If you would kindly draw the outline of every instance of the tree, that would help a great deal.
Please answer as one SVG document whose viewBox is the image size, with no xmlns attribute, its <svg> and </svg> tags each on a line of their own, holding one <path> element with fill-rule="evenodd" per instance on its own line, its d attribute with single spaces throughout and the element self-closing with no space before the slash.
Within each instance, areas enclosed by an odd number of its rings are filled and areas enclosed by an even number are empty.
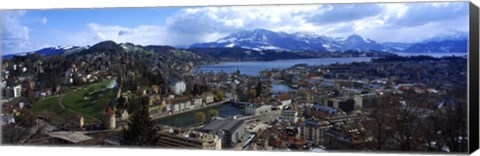
<svg viewBox="0 0 480 156">
<path fill-rule="evenodd" d="M 211 117 L 215 117 L 220 115 L 219 114 L 218 110 L 214 109 L 211 109 L 208 111 Z"/>
<path fill-rule="evenodd" d="M 21 114 L 19 116 L 18 115 L 16 120 L 21 124 L 19 125 L 21 125 L 25 127 L 30 127 L 34 126 L 37 118 L 37 115 L 29 109 L 23 109 Z"/>
<path fill-rule="evenodd" d="M 224 92 L 219 90 L 220 91 L 217 91 L 214 97 L 215 101 L 219 101 L 223 99 L 224 97 Z"/>
<path fill-rule="evenodd" d="M 202 93 L 200 88 L 199 84 L 195 83 L 193 87 L 192 94 L 196 96 L 196 95 L 200 95 Z"/>
<path fill-rule="evenodd" d="M 250 89 L 249 92 L 248 96 L 249 94 L 249 98 L 253 98 L 257 95 L 257 91 L 254 89 Z"/>
<path fill-rule="evenodd" d="M 196 123 L 199 124 L 203 124 L 205 122 L 206 118 L 206 116 L 204 112 L 198 112 L 195 114 L 196 118 Z"/>
<path fill-rule="evenodd" d="M 260 80 L 257 84 L 256 91 L 255 89 L 256 92 L 255 97 L 260 97 L 260 96 L 262 92 L 262 83 Z"/>
<path fill-rule="evenodd" d="M 122 145 L 139 146 L 153 146 L 157 145 L 160 139 L 160 137 L 157 131 L 158 131 L 154 123 L 149 116 L 147 108 L 143 105 L 142 108 L 132 114 L 129 119 L 128 125 L 128 129 L 124 128 L 123 133 L 123 138 Z"/>
</svg>

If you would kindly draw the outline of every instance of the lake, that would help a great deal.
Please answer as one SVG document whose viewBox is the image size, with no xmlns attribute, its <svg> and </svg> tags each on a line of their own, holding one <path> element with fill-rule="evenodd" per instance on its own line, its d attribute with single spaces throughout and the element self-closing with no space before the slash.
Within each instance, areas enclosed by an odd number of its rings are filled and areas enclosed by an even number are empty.
<svg viewBox="0 0 480 156">
<path fill-rule="evenodd" d="M 242 74 L 246 74 L 252 76 L 259 76 L 259 72 L 263 70 L 276 68 L 280 69 L 284 69 L 293 66 L 297 64 L 320 65 L 327 65 L 337 63 L 341 63 L 364 62 L 370 62 L 372 58 L 368 57 L 354 57 L 352 58 L 324 58 L 302 59 L 279 60 L 271 61 L 257 61 L 235 62 L 224 62 L 219 64 L 202 66 L 194 71 L 198 72 L 202 71 L 207 72 L 213 71 L 211 72 L 217 73 L 221 71 L 228 73 L 232 73 L 237 71 L 238 68 Z"/>
</svg>

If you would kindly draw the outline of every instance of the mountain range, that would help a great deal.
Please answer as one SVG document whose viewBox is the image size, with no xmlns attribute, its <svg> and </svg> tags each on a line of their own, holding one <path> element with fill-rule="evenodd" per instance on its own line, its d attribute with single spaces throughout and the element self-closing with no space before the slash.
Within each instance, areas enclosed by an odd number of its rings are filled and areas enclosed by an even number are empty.
<svg viewBox="0 0 480 156">
<path fill-rule="evenodd" d="M 417 43 L 410 43 L 390 42 L 382 43 L 353 34 L 346 37 L 336 37 L 336 38 L 313 33 L 301 32 L 294 33 L 276 32 L 264 29 L 254 29 L 233 33 L 214 42 L 200 43 L 193 44 L 188 48 L 209 48 L 220 47 L 222 48 L 237 47 L 256 50 L 276 50 L 299 51 L 333 52 L 344 52 L 349 50 L 366 51 L 401 52 L 426 53 L 435 53 L 439 52 L 444 53 L 450 52 L 451 53 L 463 53 L 467 52 L 468 33 L 464 32 L 457 32 L 445 34 L 433 37 Z"/>
<path fill-rule="evenodd" d="M 176 47 L 179 49 L 185 49 L 203 53 L 206 51 L 212 52 L 216 49 L 223 51 L 222 55 L 226 55 L 226 51 L 238 52 L 238 49 L 244 49 L 258 51 L 268 50 L 269 52 L 276 51 L 283 51 L 296 52 L 300 51 L 309 52 L 325 52 L 368 51 L 386 52 L 429 53 L 466 53 L 468 45 L 468 33 L 464 32 L 455 32 L 447 33 L 433 37 L 417 43 L 386 42 L 382 43 L 366 38 L 356 34 L 350 35 L 346 37 L 331 37 L 314 33 L 302 32 L 290 33 L 280 32 L 276 32 L 265 29 L 253 29 L 232 33 L 214 42 L 198 43 L 188 46 Z M 90 46 L 83 47 L 81 46 L 58 46 L 54 47 L 48 47 L 33 52 L 45 56 L 68 54 L 74 53 L 90 49 Z M 125 49 L 135 48 L 132 43 L 119 44 Z M 25 55 L 26 53 L 4 55 L 3 58 L 10 58 L 16 55 Z M 203 48 L 208 48 L 208 50 L 200 50 Z M 281 55 L 286 57 L 290 55 Z M 228 50 L 229 47 L 233 50 Z M 175 47 L 165 46 L 171 48 Z M 144 47 L 148 48 L 149 46 Z"/>
</svg>

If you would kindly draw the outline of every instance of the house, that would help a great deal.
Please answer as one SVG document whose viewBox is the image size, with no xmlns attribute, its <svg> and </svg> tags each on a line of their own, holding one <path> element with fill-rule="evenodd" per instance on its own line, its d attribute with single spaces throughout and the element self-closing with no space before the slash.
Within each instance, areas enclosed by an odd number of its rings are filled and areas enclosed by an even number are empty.
<svg viewBox="0 0 480 156">
<path fill-rule="evenodd" d="M 209 104 L 213 102 L 214 102 L 214 94 L 211 92 L 207 92 L 202 94 L 203 101 L 205 104 Z"/>
<path fill-rule="evenodd" d="M 203 98 L 199 96 L 200 97 L 198 97 L 193 98 L 192 102 L 193 100 L 192 106 L 193 108 L 197 108 L 202 106 L 203 102 Z"/>
<path fill-rule="evenodd" d="M 192 103 L 191 102 L 190 98 L 186 97 L 177 97 L 175 98 L 170 100 L 169 103 L 170 101 L 171 110 L 174 112 L 183 111 L 191 108 Z"/>
</svg>

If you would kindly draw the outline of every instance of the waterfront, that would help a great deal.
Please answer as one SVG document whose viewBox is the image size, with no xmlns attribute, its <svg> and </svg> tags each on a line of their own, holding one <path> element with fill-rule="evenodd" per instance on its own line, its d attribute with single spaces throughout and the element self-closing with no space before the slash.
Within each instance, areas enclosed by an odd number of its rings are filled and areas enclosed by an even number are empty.
<svg viewBox="0 0 480 156">
<path fill-rule="evenodd" d="M 319 65 L 327 65 L 337 63 L 341 63 L 364 62 L 370 62 L 372 58 L 368 57 L 354 57 L 350 58 L 325 58 L 303 59 L 277 60 L 273 61 L 257 61 L 235 62 L 224 62 L 219 64 L 202 66 L 195 71 L 198 72 L 208 72 L 213 71 L 211 72 L 217 73 L 222 71 L 228 73 L 232 73 L 237 71 L 237 68 L 243 74 L 251 76 L 258 76 L 260 71 L 265 70 L 272 69 L 276 68 L 281 70 L 298 64 Z"/>
<path fill-rule="evenodd" d="M 220 118 L 221 117 L 230 117 L 236 115 L 243 115 L 244 110 L 242 108 L 238 108 L 233 106 L 229 103 L 225 104 L 211 107 L 205 108 L 198 110 L 174 115 L 156 120 L 155 121 L 156 124 L 169 125 L 169 126 L 186 127 L 194 125 L 195 123 L 196 118 L 195 117 L 195 113 L 201 111 L 205 113 L 206 117 L 206 121 L 210 120 L 211 117 L 207 110 L 213 109 L 218 110 Z"/>
<path fill-rule="evenodd" d="M 467 53 L 426 53 L 410 52 L 396 52 L 398 53 L 394 53 L 400 56 L 418 56 L 422 55 L 435 57 L 439 58 L 440 57 L 457 56 L 457 57 L 461 56 L 465 56 L 469 54 Z"/>
</svg>

